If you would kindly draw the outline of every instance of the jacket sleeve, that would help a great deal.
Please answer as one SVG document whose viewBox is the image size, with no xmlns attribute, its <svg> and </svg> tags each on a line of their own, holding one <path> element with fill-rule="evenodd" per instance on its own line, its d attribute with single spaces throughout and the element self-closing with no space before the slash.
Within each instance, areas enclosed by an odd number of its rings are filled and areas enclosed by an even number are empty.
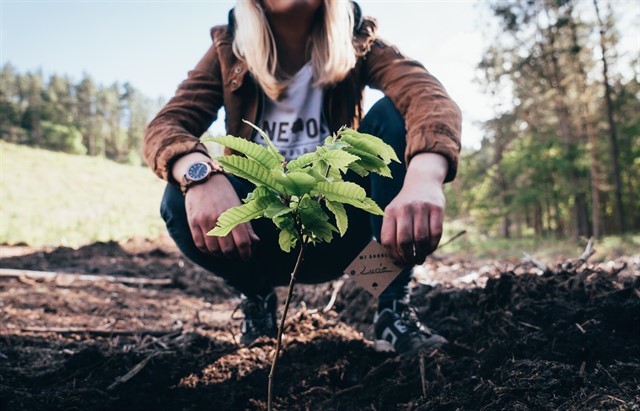
<svg viewBox="0 0 640 411">
<path fill-rule="evenodd" d="M 461 111 L 447 93 L 441 83 L 418 62 L 405 57 L 394 47 L 376 38 L 372 43 L 363 63 L 367 82 L 371 87 L 381 90 L 394 104 L 403 116 L 407 133 L 407 145 L 405 155 L 405 163 L 407 167 L 412 157 L 421 152 L 431 152 L 443 155 L 448 160 L 448 170 L 445 182 L 452 181 L 457 173 L 461 131 Z"/>
<path fill-rule="evenodd" d="M 212 45 L 193 70 L 188 73 L 188 78 L 180 84 L 175 95 L 164 107 L 149 124 L 146 130 L 143 143 L 143 152 L 145 160 L 152 170 L 161 178 L 169 182 L 176 183 L 171 175 L 171 169 L 173 162 L 183 155 L 193 152 L 200 152 L 208 155 L 206 147 L 199 141 L 199 137 L 210 127 L 217 117 L 217 113 L 223 103 L 222 83 L 220 66 L 214 41 Z"/>
</svg>

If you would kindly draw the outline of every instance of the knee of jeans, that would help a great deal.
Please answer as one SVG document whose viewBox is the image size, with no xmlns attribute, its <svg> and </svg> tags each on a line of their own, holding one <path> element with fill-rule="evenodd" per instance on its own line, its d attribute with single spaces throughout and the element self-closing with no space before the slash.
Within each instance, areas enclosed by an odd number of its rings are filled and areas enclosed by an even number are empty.
<svg viewBox="0 0 640 411">
<path fill-rule="evenodd" d="M 174 220 L 176 215 L 180 215 L 185 213 L 184 208 L 184 198 L 178 189 L 172 186 L 168 185 L 166 186 L 160 205 L 160 215 L 168 226 Z"/>
</svg>

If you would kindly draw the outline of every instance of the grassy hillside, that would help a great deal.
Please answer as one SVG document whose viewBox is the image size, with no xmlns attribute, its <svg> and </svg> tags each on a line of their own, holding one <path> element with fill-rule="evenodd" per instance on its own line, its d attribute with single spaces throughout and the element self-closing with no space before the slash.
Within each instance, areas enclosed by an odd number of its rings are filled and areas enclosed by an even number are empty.
<svg viewBox="0 0 640 411">
<path fill-rule="evenodd" d="M 9 244 L 24 243 L 35 246 L 50 245 L 63 245 L 76 246 L 94 241 L 121 240 L 136 236 L 155 237 L 164 231 L 164 225 L 159 215 L 159 206 L 164 184 L 147 168 L 122 165 L 104 159 L 60 153 L 0 142 L 0 242 Z"/>
</svg>

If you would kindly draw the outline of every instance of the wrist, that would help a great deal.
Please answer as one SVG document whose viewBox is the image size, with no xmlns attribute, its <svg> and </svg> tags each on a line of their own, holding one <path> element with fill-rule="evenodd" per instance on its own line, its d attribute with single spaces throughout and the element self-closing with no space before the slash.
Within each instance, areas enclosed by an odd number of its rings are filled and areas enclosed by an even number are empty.
<svg viewBox="0 0 640 411">
<path fill-rule="evenodd" d="M 186 195 L 187 191 L 193 187 L 204 184 L 210 180 L 213 176 L 224 172 L 222 168 L 219 164 L 215 163 L 209 159 L 208 161 L 198 161 L 190 165 L 180 182 L 180 187 L 183 194 Z"/>
<path fill-rule="evenodd" d="M 448 163 L 446 158 L 440 154 L 425 152 L 423 153 L 419 153 L 412 157 L 407 170 L 407 174 L 405 178 L 405 183 L 413 184 L 436 183 L 442 185 L 446 177 L 448 169 Z"/>
<path fill-rule="evenodd" d="M 189 153 L 178 158 L 173 164 L 171 170 L 171 175 L 173 179 L 177 184 L 181 184 L 183 177 L 187 172 L 192 165 L 197 162 L 210 162 L 211 158 L 204 154 L 200 152 L 192 152 L 194 153 Z"/>
<path fill-rule="evenodd" d="M 216 187 L 219 187 L 220 182 L 224 179 L 226 180 L 225 174 L 220 173 L 214 173 L 212 176 L 202 183 L 191 186 L 184 195 L 186 197 L 188 193 L 195 192 L 203 191 L 212 190 Z"/>
</svg>

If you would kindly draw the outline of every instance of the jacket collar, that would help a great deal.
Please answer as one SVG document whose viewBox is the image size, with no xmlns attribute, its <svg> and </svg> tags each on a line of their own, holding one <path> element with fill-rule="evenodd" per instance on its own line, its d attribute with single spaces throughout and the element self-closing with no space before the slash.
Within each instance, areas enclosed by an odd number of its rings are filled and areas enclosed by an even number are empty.
<svg viewBox="0 0 640 411">
<path fill-rule="evenodd" d="M 362 25 L 363 19 L 361 8 L 357 2 L 351 1 L 354 11 L 354 34 L 357 33 Z M 231 37 L 233 37 L 235 29 L 235 25 L 234 8 L 232 8 L 228 14 L 228 32 Z"/>
</svg>

